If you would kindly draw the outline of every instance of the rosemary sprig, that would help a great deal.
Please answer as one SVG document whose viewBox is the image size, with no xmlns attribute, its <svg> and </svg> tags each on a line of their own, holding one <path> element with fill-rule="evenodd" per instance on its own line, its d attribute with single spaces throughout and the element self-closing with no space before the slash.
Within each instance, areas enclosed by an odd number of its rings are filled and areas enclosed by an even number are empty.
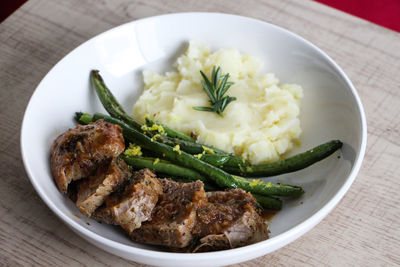
<svg viewBox="0 0 400 267">
<path fill-rule="evenodd" d="M 221 76 L 221 68 L 219 67 L 215 68 L 215 65 L 212 70 L 211 83 L 205 74 L 201 71 L 200 72 L 204 80 L 201 81 L 204 90 L 207 94 L 210 99 L 211 107 L 198 106 L 194 106 L 193 109 L 201 111 L 205 111 L 214 112 L 222 116 L 223 112 L 229 103 L 236 100 L 236 97 L 224 96 L 224 95 L 233 83 L 228 81 L 229 73 L 225 74 L 226 75 Z"/>
</svg>

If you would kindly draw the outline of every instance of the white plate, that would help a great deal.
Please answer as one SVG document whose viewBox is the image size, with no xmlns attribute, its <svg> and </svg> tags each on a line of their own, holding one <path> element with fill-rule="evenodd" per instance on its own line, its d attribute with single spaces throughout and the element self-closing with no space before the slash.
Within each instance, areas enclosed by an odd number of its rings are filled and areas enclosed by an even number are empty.
<svg viewBox="0 0 400 267">
<path fill-rule="evenodd" d="M 181 13 L 148 18 L 128 23 L 110 30 L 84 43 L 65 57 L 49 72 L 36 89 L 26 110 L 21 133 L 21 148 L 25 167 L 35 189 L 52 211 L 74 231 L 87 240 L 104 250 L 134 261 L 153 265 L 186 266 L 226 265 L 249 260 L 271 252 L 291 242 L 312 228 L 328 214 L 344 195 L 356 177 L 363 158 L 366 144 L 366 123 L 362 105 L 353 85 L 337 64 L 316 46 L 289 31 L 258 20 L 233 15 L 210 13 Z M 52 179 L 49 167 L 49 150 L 54 138 L 74 125 L 73 116 L 76 111 L 105 112 L 89 84 L 89 70 L 98 68 L 109 86 L 128 111 L 142 91 L 141 72 L 145 68 L 157 71 L 168 71 L 178 55 L 183 52 L 190 39 L 208 45 L 213 49 L 226 48 L 236 48 L 245 53 L 253 54 L 264 62 L 264 71 L 276 73 L 282 83 L 296 83 L 303 86 L 305 95 L 302 104 L 301 122 L 303 130 L 300 147 L 291 153 L 303 151 L 331 139 L 341 139 L 345 144 L 338 159 L 339 152 L 333 156 L 304 170 L 283 176 L 285 182 L 303 185 L 307 191 L 304 197 L 296 201 L 288 202 L 270 224 L 271 238 L 259 243 L 236 249 L 208 253 L 184 254 L 164 252 L 154 247 L 132 242 L 116 227 L 98 223 L 92 220 L 75 217 L 79 213 L 72 202 L 58 191 Z"/>
</svg>

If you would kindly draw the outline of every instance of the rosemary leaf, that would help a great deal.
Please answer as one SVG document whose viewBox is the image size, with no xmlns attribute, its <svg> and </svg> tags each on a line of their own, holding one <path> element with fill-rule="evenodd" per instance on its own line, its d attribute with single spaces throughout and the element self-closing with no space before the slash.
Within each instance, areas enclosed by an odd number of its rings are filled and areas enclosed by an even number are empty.
<svg viewBox="0 0 400 267">
<path fill-rule="evenodd" d="M 212 112 L 216 113 L 221 116 L 227 105 L 233 101 L 237 100 L 236 97 L 224 96 L 228 90 L 234 83 L 228 81 L 229 77 L 229 73 L 221 76 L 221 68 L 219 67 L 215 68 L 215 65 L 212 70 L 211 77 L 211 82 L 202 70 L 200 72 L 203 79 L 201 82 L 203 89 L 206 93 L 210 99 L 211 107 L 194 106 L 193 109 L 200 111 L 205 111 Z"/>
</svg>

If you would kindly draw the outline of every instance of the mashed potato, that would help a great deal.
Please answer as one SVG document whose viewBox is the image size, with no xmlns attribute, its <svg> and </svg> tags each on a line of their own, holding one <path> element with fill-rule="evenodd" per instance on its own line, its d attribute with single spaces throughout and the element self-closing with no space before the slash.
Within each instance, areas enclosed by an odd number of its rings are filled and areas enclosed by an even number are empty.
<svg viewBox="0 0 400 267">
<path fill-rule="evenodd" d="M 198 142 L 213 146 L 249 160 L 252 164 L 278 160 L 282 154 L 291 149 L 294 141 L 301 133 L 300 123 L 298 118 L 300 110 L 299 106 L 303 95 L 303 90 L 299 85 L 291 84 L 279 85 L 279 80 L 273 73 L 258 75 L 262 63 L 256 58 L 249 55 L 243 55 L 235 49 L 226 49 L 211 53 L 208 47 L 191 42 L 185 54 L 179 57 L 176 63 L 177 71 L 167 72 L 164 76 L 147 70 L 143 72 L 145 88 L 143 93 L 133 107 L 133 117 L 144 123 L 144 118 L 147 114 L 153 119 L 188 134 L 193 131 L 198 135 Z M 222 117 L 214 113 L 194 110 L 192 106 L 209 106 L 208 97 L 202 88 L 200 70 L 204 71 L 209 78 L 213 66 L 220 66 L 224 75 L 229 72 L 231 79 L 234 83 L 225 95 L 234 96 L 238 99 L 230 103 L 225 110 Z"/>
</svg>

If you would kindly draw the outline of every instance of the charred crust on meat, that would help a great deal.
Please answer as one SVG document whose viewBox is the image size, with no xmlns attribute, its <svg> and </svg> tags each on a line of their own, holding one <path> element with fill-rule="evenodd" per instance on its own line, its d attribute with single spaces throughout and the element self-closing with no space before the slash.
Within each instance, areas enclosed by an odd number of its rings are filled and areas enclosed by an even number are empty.
<svg viewBox="0 0 400 267">
<path fill-rule="evenodd" d="M 97 167 L 102 161 L 108 158 L 113 158 L 122 153 L 125 147 L 121 127 L 101 120 L 99 120 L 88 125 L 79 125 L 58 136 L 54 142 L 51 148 L 50 164 L 53 177 L 60 191 L 66 193 L 70 182 L 76 180 L 88 177 Z"/>
</svg>

